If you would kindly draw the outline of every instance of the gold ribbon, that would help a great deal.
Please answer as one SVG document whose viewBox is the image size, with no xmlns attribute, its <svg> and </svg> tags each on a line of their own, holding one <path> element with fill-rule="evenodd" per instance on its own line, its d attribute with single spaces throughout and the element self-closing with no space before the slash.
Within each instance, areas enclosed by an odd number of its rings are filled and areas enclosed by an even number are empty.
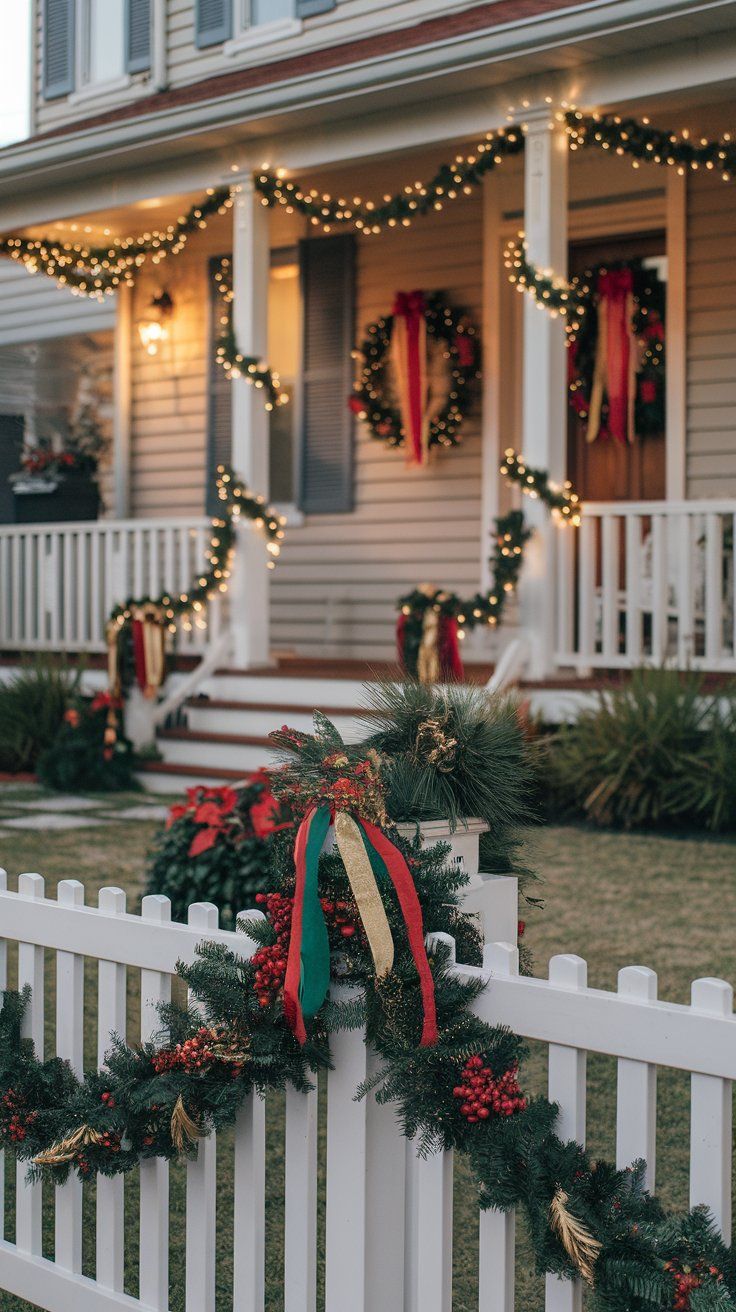
<svg viewBox="0 0 736 1312">
<path fill-rule="evenodd" d="M 142 623 L 142 632 L 145 672 L 145 681 L 144 696 L 149 699 L 156 697 L 165 676 L 165 643 L 166 631 L 164 625 L 162 608 L 154 603 L 149 603 L 133 609 L 132 614 L 133 621 Z"/>
<path fill-rule="evenodd" d="M 424 613 L 421 637 L 417 660 L 417 676 L 421 684 L 427 684 L 438 683 L 440 676 L 439 645 L 439 626 L 440 618 L 439 613 L 430 606 Z"/>
<path fill-rule="evenodd" d="M 381 897 L 360 829 L 351 816 L 344 812 L 337 812 L 335 819 L 335 837 L 368 940 L 377 977 L 380 978 L 389 973 L 393 966 L 394 952 L 392 936 Z"/>
</svg>

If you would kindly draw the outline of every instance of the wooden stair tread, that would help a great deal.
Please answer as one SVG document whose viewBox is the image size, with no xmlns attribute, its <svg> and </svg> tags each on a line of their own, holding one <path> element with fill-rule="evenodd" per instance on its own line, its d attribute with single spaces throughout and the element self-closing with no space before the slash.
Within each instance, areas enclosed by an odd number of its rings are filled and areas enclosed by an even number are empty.
<svg viewBox="0 0 736 1312">
<path fill-rule="evenodd" d="M 204 778 L 216 778 L 226 780 L 249 780 L 252 776 L 252 772 L 223 767 L 193 766 L 177 763 L 168 763 L 164 761 L 145 761 L 137 764 L 136 769 L 137 773 L 147 773 L 168 775 L 199 779 Z"/>
<path fill-rule="evenodd" d="M 157 733 L 157 739 L 198 742 L 219 743 L 226 745 L 257 746 L 272 747 L 273 745 L 267 736 L 258 736 L 194 730 L 184 727 L 176 727 L 167 729 L 160 729 Z"/>
<path fill-rule="evenodd" d="M 314 707 L 303 704 L 276 702 L 259 702 L 195 696 L 187 699 L 185 705 L 194 709 L 229 710 L 247 712 L 278 712 L 288 714 L 311 714 L 313 709 L 319 710 L 327 716 L 360 716 L 366 713 L 364 708 L 325 706 L 318 704 Z"/>
</svg>

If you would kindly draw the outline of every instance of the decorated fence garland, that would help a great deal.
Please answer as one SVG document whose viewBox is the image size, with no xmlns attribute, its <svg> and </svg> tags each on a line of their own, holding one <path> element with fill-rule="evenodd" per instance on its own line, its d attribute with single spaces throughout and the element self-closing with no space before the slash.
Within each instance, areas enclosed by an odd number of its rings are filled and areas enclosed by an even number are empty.
<svg viewBox="0 0 736 1312">
<path fill-rule="evenodd" d="M 426 584 L 399 598 L 396 634 L 399 664 L 407 673 L 425 683 L 463 678 L 459 644 L 467 632 L 484 623 L 493 627 L 501 624 L 508 599 L 515 592 L 523 562 L 525 546 L 532 535 L 521 510 L 516 509 L 494 520 L 494 548 L 490 563 L 493 581 L 491 590 L 464 600 L 452 592 Z M 551 481 L 546 471 L 531 467 L 510 447 L 505 453 L 499 471 L 531 498 L 543 500 L 556 521 L 578 527 L 581 508 L 579 497 L 568 480 L 561 487 Z"/>
<path fill-rule="evenodd" d="M 119 703 L 122 691 L 132 674 L 145 697 L 155 697 L 165 676 L 165 649 L 166 633 L 176 633 L 178 621 L 186 628 L 206 626 L 206 606 L 213 597 L 227 589 L 236 537 L 236 522 L 240 517 L 249 519 L 265 536 L 267 550 L 271 557 L 267 566 L 273 569 L 283 541 L 285 520 L 259 495 L 254 495 L 227 465 L 217 467 L 217 495 L 222 504 L 222 512 L 211 521 L 212 534 L 206 554 L 206 563 L 186 591 L 178 594 L 164 593 L 157 597 L 130 598 L 113 609 L 106 625 L 109 688 L 112 696 Z M 110 728 L 114 734 L 114 715 L 111 710 Z"/>
<path fill-rule="evenodd" d="M 289 1086 L 304 1092 L 319 1069 L 329 1065 L 329 1036 L 344 1027 L 365 1024 L 367 1041 L 379 1059 L 378 1072 L 358 1093 L 374 1088 L 380 1101 L 394 1103 L 399 1123 L 423 1153 L 447 1148 L 465 1153 L 477 1183 L 481 1208 L 524 1209 L 538 1270 L 584 1280 L 605 1312 L 663 1312 L 667 1309 L 730 1312 L 736 1307 L 736 1264 L 704 1208 L 669 1217 L 645 1188 L 643 1162 L 621 1170 L 556 1135 L 557 1108 L 544 1097 L 527 1098 L 520 1081 L 523 1043 L 505 1028 L 486 1025 L 471 1008 L 488 981 L 481 970 L 455 970 L 441 938 L 423 939 L 426 928 L 452 935 L 462 962 L 481 961 L 476 920 L 458 905 L 466 875 L 445 861 L 446 847 L 423 849 L 402 839 L 390 816 L 393 777 L 403 758 L 384 754 L 396 725 L 362 744 L 346 746 L 330 722 L 317 715 L 314 735 L 282 729 L 276 744 L 292 749 L 293 762 L 273 779 L 297 811 L 297 846 L 286 832 L 275 837 L 272 890 L 259 899 L 265 918 L 246 925 L 257 951 L 246 961 L 222 944 L 200 944 L 195 963 L 177 970 L 202 1009 L 199 1016 L 171 1005 L 163 1007 L 160 1039 L 132 1049 L 117 1039 L 103 1066 L 79 1080 L 64 1060 L 40 1061 L 21 1027 L 27 996 L 6 992 L 0 1017 L 0 1144 L 30 1165 L 32 1175 L 62 1182 L 72 1170 L 82 1178 L 128 1172 L 141 1160 L 194 1155 L 199 1138 L 233 1122 L 248 1095 Z M 445 694 L 435 694 L 408 753 L 432 779 L 456 789 L 469 765 L 461 729 L 472 723 Z M 338 1002 L 328 996 L 332 981 L 356 985 L 350 1000 Z M 321 850 L 333 816 L 338 846 L 328 855 Z"/>
<path fill-rule="evenodd" d="M 478 377 L 479 345 L 475 329 L 465 313 L 447 304 L 441 293 L 397 293 L 392 313 L 369 325 L 362 345 L 353 353 L 360 362 L 360 375 L 349 401 L 350 407 L 367 425 L 372 436 L 392 447 L 406 448 L 408 464 L 425 465 L 432 447 L 456 445 L 460 439 L 460 430 L 469 402 L 472 384 Z M 440 343 L 449 368 L 447 396 L 432 409 L 431 390 L 428 386 L 427 347 L 433 341 Z M 397 403 L 387 394 L 387 370 L 391 361 L 398 384 Z"/>
<path fill-rule="evenodd" d="M 266 392 L 265 409 L 270 411 L 289 402 L 288 394 L 282 391 L 278 374 L 256 356 L 245 355 L 238 349 L 232 319 L 232 304 L 233 296 L 231 260 L 223 256 L 214 278 L 216 288 L 226 308 L 220 319 L 221 331 L 218 335 L 215 349 L 217 362 L 230 379 L 244 377 L 256 387 Z"/>
</svg>

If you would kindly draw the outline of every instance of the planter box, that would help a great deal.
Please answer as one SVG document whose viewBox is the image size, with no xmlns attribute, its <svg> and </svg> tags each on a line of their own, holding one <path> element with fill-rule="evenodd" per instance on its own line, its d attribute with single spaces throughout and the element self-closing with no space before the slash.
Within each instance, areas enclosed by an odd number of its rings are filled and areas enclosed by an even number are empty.
<svg viewBox="0 0 736 1312">
<path fill-rule="evenodd" d="M 97 520 L 101 504 L 97 483 L 87 475 L 69 474 L 59 479 L 29 478 L 14 485 L 14 497 L 15 523 L 49 523 Z"/>
<path fill-rule="evenodd" d="M 426 821 L 419 824 L 398 824 L 397 829 L 406 838 L 412 841 L 418 830 L 422 848 L 441 842 L 450 843 L 449 861 L 464 870 L 469 880 L 462 903 L 464 910 L 477 914 L 485 943 L 500 941 L 516 945 L 518 937 L 518 880 L 514 877 L 480 872 L 479 843 L 481 834 L 488 831 L 488 825 L 479 819 L 466 818 L 452 831 L 447 821 L 440 820 Z"/>
</svg>

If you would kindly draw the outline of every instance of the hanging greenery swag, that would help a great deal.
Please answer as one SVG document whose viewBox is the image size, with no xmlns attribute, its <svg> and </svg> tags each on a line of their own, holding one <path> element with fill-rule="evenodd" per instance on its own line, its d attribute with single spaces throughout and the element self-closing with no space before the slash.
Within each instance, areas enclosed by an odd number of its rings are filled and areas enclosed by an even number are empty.
<svg viewBox="0 0 736 1312">
<path fill-rule="evenodd" d="M 211 535 L 206 554 L 206 563 L 185 592 L 130 598 L 114 607 L 107 622 L 108 668 L 109 689 L 113 703 L 110 715 L 110 730 L 115 731 L 115 707 L 119 705 L 124 690 L 134 679 L 146 696 L 156 696 L 165 676 L 165 640 L 167 632 L 176 634 L 178 621 L 188 630 L 194 626 L 205 628 L 208 603 L 218 594 L 227 591 L 236 536 L 236 521 L 242 517 L 249 519 L 265 537 L 270 569 L 280 553 L 285 521 L 261 496 L 252 493 L 227 465 L 218 465 L 216 482 L 218 498 L 222 504 L 222 513 L 211 520 Z"/>
<path fill-rule="evenodd" d="M 532 534 L 520 509 L 514 509 L 494 521 L 494 545 L 490 563 L 493 583 L 489 591 L 464 599 L 453 592 L 424 583 L 399 599 L 396 635 L 399 663 L 407 673 L 425 683 L 462 677 L 463 671 L 457 642 L 478 625 L 498 626 L 502 622 L 507 602 L 516 589 L 524 558 L 524 550 Z M 499 471 L 531 498 L 542 500 L 558 522 L 578 527 L 582 508 L 579 499 L 568 480 L 561 487 L 551 480 L 546 471 L 530 467 L 513 449 L 508 448 Z"/>
<path fill-rule="evenodd" d="M 643 1162 L 621 1170 L 556 1135 L 557 1108 L 544 1097 L 528 1098 L 519 1080 L 525 1045 L 506 1028 L 488 1026 L 471 1008 L 488 981 L 481 970 L 455 970 L 441 939 L 424 940 L 425 928 L 453 936 L 459 960 L 477 966 L 481 949 L 475 918 L 462 912 L 463 872 L 446 863 L 446 846 L 424 850 L 405 841 L 393 825 L 403 781 L 421 779 L 424 803 L 452 791 L 456 803 L 474 783 L 474 752 L 499 714 L 480 690 L 451 693 L 427 693 L 424 708 L 410 688 L 390 723 L 383 717 L 370 739 L 347 746 L 331 723 L 317 714 L 314 735 L 283 729 L 276 744 L 291 753 L 291 763 L 272 780 L 296 811 L 296 845 L 288 831 L 275 835 L 272 891 L 259 897 L 265 917 L 244 926 L 257 948 L 246 961 L 221 944 L 202 943 L 194 963 L 176 968 L 202 1012 L 163 1006 L 161 1037 L 134 1049 L 116 1039 L 103 1067 L 78 1079 L 66 1061 L 40 1059 L 21 1029 L 29 994 L 5 993 L 0 1017 L 0 1144 L 30 1165 L 31 1175 L 61 1182 L 73 1171 L 83 1178 L 128 1172 L 141 1160 L 196 1154 L 198 1139 L 232 1122 L 248 1095 L 289 1086 L 303 1092 L 330 1061 L 330 1035 L 347 1026 L 365 1025 L 367 1042 L 379 1057 L 379 1072 L 356 1092 L 394 1104 L 400 1124 L 422 1153 L 451 1148 L 465 1153 L 476 1180 L 481 1208 L 524 1209 L 538 1270 L 586 1281 L 595 1307 L 607 1312 L 732 1311 L 736 1308 L 736 1266 L 705 1209 L 669 1216 L 645 1187 Z M 355 984 L 353 999 L 341 1003 L 328 995 L 333 980 Z M 504 786 L 512 794 L 522 766 L 518 757 Z M 338 843 L 328 855 L 321 848 L 333 822 Z"/>
</svg>

